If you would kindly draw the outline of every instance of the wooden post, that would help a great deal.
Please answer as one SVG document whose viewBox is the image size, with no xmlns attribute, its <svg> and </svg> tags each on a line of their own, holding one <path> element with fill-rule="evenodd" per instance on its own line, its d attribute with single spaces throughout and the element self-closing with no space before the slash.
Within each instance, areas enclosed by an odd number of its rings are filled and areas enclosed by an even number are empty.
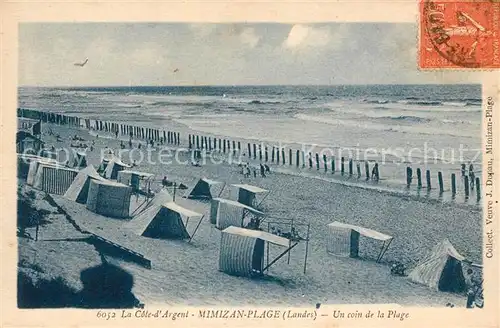
<svg viewBox="0 0 500 328">
<path fill-rule="evenodd" d="M 188 135 L 189 141 L 189 149 L 193 148 L 192 147 L 192 143 L 191 136 L 190 134 Z"/>
<path fill-rule="evenodd" d="M 475 181 L 476 187 L 476 191 L 477 201 L 479 202 L 481 198 L 480 183 L 480 178 L 478 177 L 476 177 Z"/>
<path fill-rule="evenodd" d="M 356 163 L 357 171 L 358 180 L 361 176 L 361 167 L 359 161 Z"/>
<path fill-rule="evenodd" d="M 406 174 L 407 187 L 410 187 L 412 180 L 412 172 L 413 172 L 411 167 L 407 165 Z"/>
<path fill-rule="evenodd" d="M 300 151 L 298 150 L 296 150 L 296 166 L 299 167 L 300 159 Z"/>
<path fill-rule="evenodd" d="M 276 149 L 276 164 L 279 164 L 280 162 L 280 149 L 278 146 Z"/>
<path fill-rule="evenodd" d="M 222 149 L 222 140 L 220 137 L 218 140 L 218 151 L 220 152 Z"/>
<path fill-rule="evenodd" d="M 176 191 L 176 182 L 174 182 L 173 185 L 173 201 L 175 201 Z"/>
<path fill-rule="evenodd" d="M 370 175 L 369 162 L 367 161 L 365 161 L 365 168 L 366 180 L 369 180 L 370 179 Z"/>
<path fill-rule="evenodd" d="M 320 167 L 319 158 L 319 154 L 317 153 L 315 154 L 316 166 L 316 167 L 318 171 Z"/>
<path fill-rule="evenodd" d="M 180 132 L 177 132 L 177 144 L 180 144 Z"/>
<path fill-rule="evenodd" d="M 335 163 L 336 161 L 334 156 L 333 155 L 331 162 L 332 174 L 334 174 L 336 170 L 336 163 Z"/>
<path fill-rule="evenodd" d="M 426 170 L 426 174 L 427 188 L 429 191 L 431 188 L 431 181 L 430 170 Z"/>
<path fill-rule="evenodd" d="M 227 140 L 223 139 L 223 153 L 226 153 L 226 141 Z"/>
<path fill-rule="evenodd" d="M 438 172 L 438 180 L 440 193 L 443 193 L 444 192 L 443 181 L 442 172 Z"/>
<path fill-rule="evenodd" d="M 211 137 L 208 137 L 208 148 L 211 152 L 212 150 L 212 141 Z"/>
<path fill-rule="evenodd" d="M 236 150 L 236 143 L 234 139 L 232 142 L 232 145 L 233 151 Z"/>
<path fill-rule="evenodd" d="M 242 142 L 238 141 L 238 152 L 242 153 L 241 152 L 241 143 Z"/>
<path fill-rule="evenodd" d="M 345 171 L 344 163 L 345 159 L 344 157 L 341 157 L 341 174 L 344 175 Z"/>
<path fill-rule="evenodd" d="M 304 150 L 300 153 L 302 153 L 302 168 L 305 168 L 306 164 L 305 158 L 306 158 L 305 152 Z"/>
<path fill-rule="evenodd" d="M 217 148 L 217 139 L 218 138 L 214 137 L 213 142 L 213 149 L 216 150 Z"/>
<path fill-rule="evenodd" d="M 251 147 L 250 143 L 247 144 L 248 148 L 248 158 L 252 157 L 251 156 Z"/>
<path fill-rule="evenodd" d="M 256 145 L 254 142 L 253 147 L 253 158 L 256 159 Z"/>
<path fill-rule="evenodd" d="M 349 175 L 352 176 L 353 174 L 353 162 L 351 158 L 349 160 Z"/>
<path fill-rule="evenodd" d="M 272 153 L 271 155 L 272 157 L 271 162 L 274 162 L 275 158 L 275 148 L 273 145 L 272 149 Z"/>
<path fill-rule="evenodd" d="M 285 162 L 285 151 L 283 147 L 282 149 L 282 163 L 284 166 Z"/>
<path fill-rule="evenodd" d="M 312 168 L 312 155 L 309 151 L 309 160 L 308 158 L 309 164 L 309 168 Z"/>
<path fill-rule="evenodd" d="M 261 162 L 263 158 L 262 153 L 262 145 L 263 144 L 259 145 L 259 159 Z"/>
<path fill-rule="evenodd" d="M 327 162 L 327 158 L 326 154 L 323 154 L 323 157 L 324 169 L 326 173 L 328 171 Z"/>
<path fill-rule="evenodd" d="M 456 193 L 456 177 L 455 173 L 452 173 L 451 176 L 451 183 L 452 195 L 454 196 Z"/>
<path fill-rule="evenodd" d="M 469 178 L 466 174 L 464 177 L 464 181 L 465 197 L 468 198 L 469 196 Z"/>
<path fill-rule="evenodd" d="M 292 165 L 293 164 L 292 161 L 293 152 L 291 148 L 289 150 L 289 165 Z"/>
<path fill-rule="evenodd" d="M 419 168 L 417 168 L 417 185 L 419 189 L 422 188 L 422 182 L 421 169 Z"/>
<path fill-rule="evenodd" d="M 265 162 L 267 163 L 269 159 L 268 152 L 268 147 L 266 144 L 265 149 Z"/>
<path fill-rule="evenodd" d="M 197 136 L 196 134 L 196 148 L 199 149 L 200 149 L 199 138 L 198 134 Z"/>
</svg>

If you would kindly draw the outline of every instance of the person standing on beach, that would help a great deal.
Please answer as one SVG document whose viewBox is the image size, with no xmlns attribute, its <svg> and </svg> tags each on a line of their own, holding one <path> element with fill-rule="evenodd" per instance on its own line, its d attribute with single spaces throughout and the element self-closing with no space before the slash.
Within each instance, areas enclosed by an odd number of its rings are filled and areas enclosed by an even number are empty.
<svg viewBox="0 0 500 328">
<path fill-rule="evenodd" d="M 119 133 L 117 129 L 115 132 L 115 138 L 118 138 L 118 135 Z"/>
<path fill-rule="evenodd" d="M 379 177 L 378 167 L 378 163 L 375 163 L 375 164 L 372 170 L 372 179 L 378 181 Z"/>
<path fill-rule="evenodd" d="M 132 138 L 130 138 L 129 141 L 129 147 L 131 150 L 132 146 Z"/>
<path fill-rule="evenodd" d="M 265 169 L 262 163 L 260 163 L 260 172 L 262 177 L 266 177 L 265 173 Z"/>
</svg>

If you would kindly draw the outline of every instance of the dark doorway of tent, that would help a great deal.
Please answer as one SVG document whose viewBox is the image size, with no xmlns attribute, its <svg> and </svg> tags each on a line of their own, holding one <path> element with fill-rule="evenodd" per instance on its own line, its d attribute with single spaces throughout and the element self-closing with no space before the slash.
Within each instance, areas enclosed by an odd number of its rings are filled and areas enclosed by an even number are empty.
<svg viewBox="0 0 500 328">
<path fill-rule="evenodd" d="M 264 259 L 265 241 L 261 239 L 257 239 L 254 248 L 252 263 L 252 269 L 254 274 L 259 275 L 263 275 L 264 261 Z"/>
</svg>

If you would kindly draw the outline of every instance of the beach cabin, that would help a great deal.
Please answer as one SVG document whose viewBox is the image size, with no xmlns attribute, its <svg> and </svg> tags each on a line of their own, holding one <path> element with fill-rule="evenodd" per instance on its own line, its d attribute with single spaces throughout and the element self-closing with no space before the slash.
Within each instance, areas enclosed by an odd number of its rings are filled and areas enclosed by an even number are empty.
<svg viewBox="0 0 500 328">
<path fill-rule="evenodd" d="M 43 147 L 44 146 L 44 142 L 30 133 L 25 131 L 18 131 L 16 135 L 16 153 L 23 153 L 38 154 Z"/>
<path fill-rule="evenodd" d="M 115 157 L 109 161 L 105 167 L 105 168 L 103 176 L 107 179 L 116 179 L 118 175 L 118 171 L 119 172 L 126 169 L 127 168 L 131 168 L 131 166 L 124 163 L 123 163 L 119 158 Z"/>
<path fill-rule="evenodd" d="M 466 290 L 466 284 L 463 272 L 462 263 L 465 259 L 453 246 L 447 238 L 437 245 L 424 257 L 419 261 L 414 269 L 409 273 L 408 278 L 412 281 L 421 284 L 426 285 L 435 290 L 451 292 L 462 292 Z"/>
<path fill-rule="evenodd" d="M 129 222 L 126 225 L 127 228 L 139 235 L 152 238 L 167 239 L 191 239 L 194 235 L 199 226 L 203 216 L 200 214 L 182 207 L 173 202 L 169 202 L 164 204 L 151 206 L 136 216 Z M 190 219 L 198 219 L 196 227 L 191 236 L 187 229 Z"/>
<path fill-rule="evenodd" d="M 266 270 L 297 245 L 297 242 L 293 242 L 286 238 L 275 235 L 264 231 L 254 230 L 232 226 L 223 230 L 221 234 L 221 241 L 219 257 L 219 270 L 231 275 L 249 277 L 263 275 Z M 268 264 L 264 266 L 266 243 L 275 245 L 283 247 L 284 251 L 277 257 L 273 259 L 267 259 Z"/>
<path fill-rule="evenodd" d="M 36 168 L 36 174 L 33 181 L 33 187 L 51 194 L 63 195 L 67 190 L 74 180 L 78 173 L 78 170 L 73 169 L 62 166 L 39 162 L 38 166 Z M 28 177 L 31 178 L 28 173 Z"/>
<path fill-rule="evenodd" d="M 210 222 L 215 225 L 218 229 L 222 230 L 230 226 L 233 226 L 245 228 L 252 228 L 257 229 L 260 223 L 264 213 L 253 208 L 235 201 L 221 198 L 215 198 L 211 200 Z"/>
<path fill-rule="evenodd" d="M 32 119 L 28 118 L 18 117 L 17 120 L 17 131 L 24 131 L 36 136 L 40 136 L 41 134 L 41 121 L 36 119 Z"/>
<path fill-rule="evenodd" d="M 217 186 L 221 186 L 222 182 L 217 181 L 204 178 L 200 178 L 190 189 L 187 189 L 183 197 L 193 199 L 211 199 L 216 197 L 222 192 L 223 186 L 218 188 Z"/>
<path fill-rule="evenodd" d="M 150 189 L 151 183 L 155 175 L 148 173 L 143 172 L 128 170 L 123 170 L 118 172 L 117 178 L 117 182 L 127 185 L 131 186 L 133 191 L 146 190 Z"/>
<path fill-rule="evenodd" d="M 132 188 L 117 182 L 95 180 L 97 179 L 91 179 L 89 186 L 89 188 L 86 206 L 92 212 L 106 216 L 118 218 L 125 218 L 129 217 L 130 204 L 130 200 L 132 192 Z"/>
<path fill-rule="evenodd" d="M 393 239 L 393 237 L 370 229 L 353 225 L 342 223 L 336 221 L 327 225 L 329 233 L 327 241 L 327 252 L 333 255 L 347 257 L 358 257 L 359 253 L 359 246 L 360 236 L 364 236 L 372 239 L 381 241 L 382 243 L 381 249 L 377 258 L 377 263 L 381 260 Z"/>
<path fill-rule="evenodd" d="M 232 184 L 232 199 L 251 207 L 255 207 L 262 203 L 267 196 L 269 195 L 269 191 L 258 187 L 246 184 Z M 258 202 L 257 200 L 257 195 L 265 195 Z"/>
<path fill-rule="evenodd" d="M 64 197 L 68 199 L 82 204 L 86 204 L 88 198 L 88 194 L 91 180 L 104 181 L 108 181 L 100 176 L 92 165 L 90 165 L 85 168 L 79 171 L 73 182 L 69 187 L 64 196 Z"/>
</svg>

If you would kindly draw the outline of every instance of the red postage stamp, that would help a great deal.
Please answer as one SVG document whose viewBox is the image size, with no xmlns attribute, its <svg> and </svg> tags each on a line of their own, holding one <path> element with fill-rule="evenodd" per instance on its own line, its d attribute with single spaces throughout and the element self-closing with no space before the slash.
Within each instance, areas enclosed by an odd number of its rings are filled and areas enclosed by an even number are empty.
<svg viewBox="0 0 500 328">
<path fill-rule="evenodd" d="M 500 68 L 500 2 L 487 0 L 451 1 L 445 1 L 421 0 L 420 5 L 419 36 L 419 67 L 423 69 L 456 68 L 478 68 L 491 69 Z"/>
</svg>

